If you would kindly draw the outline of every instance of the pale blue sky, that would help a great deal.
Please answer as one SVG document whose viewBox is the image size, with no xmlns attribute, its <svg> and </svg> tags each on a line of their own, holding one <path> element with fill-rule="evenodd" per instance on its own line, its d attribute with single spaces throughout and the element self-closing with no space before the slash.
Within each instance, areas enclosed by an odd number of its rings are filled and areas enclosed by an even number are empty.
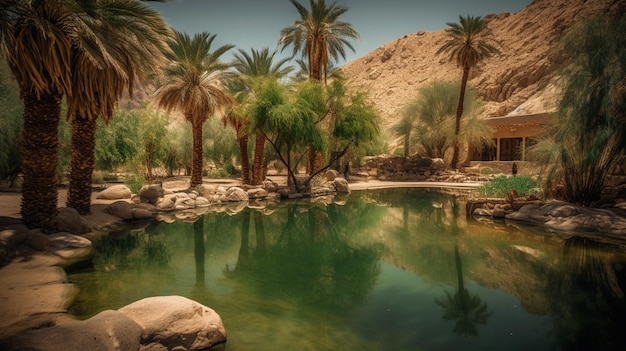
<svg viewBox="0 0 626 351">
<path fill-rule="evenodd" d="M 386 43 L 402 36 L 423 30 L 428 31 L 436 31 L 446 27 L 446 22 L 457 22 L 459 15 L 484 16 L 491 13 L 500 13 L 506 11 L 513 13 L 525 8 L 532 0 L 340 0 L 336 3 L 346 5 L 349 9 L 340 19 L 351 24 L 360 35 L 361 39 L 352 43 L 357 53 L 347 50 L 347 62 L 364 55 Z M 268 47 L 272 50 L 276 49 L 281 29 L 291 26 L 299 16 L 295 7 L 287 0 L 176 0 L 165 3 L 148 3 L 162 14 L 165 19 L 174 29 L 192 34 L 203 31 L 217 34 L 214 44 L 214 48 L 224 44 L 232 44 L 247 51 L 251 48 L 260 49 Z M 292 54 L 292 49 L 287 47 L 282 54 L 287 55 Z M 309 0 L 298 1 L 309 9 Z M 331 4 L 333 0 L 326 0 L 326 4 Z M 346 62 L 338 62 L 337 67 L 342 65 Z"/>
</svg>

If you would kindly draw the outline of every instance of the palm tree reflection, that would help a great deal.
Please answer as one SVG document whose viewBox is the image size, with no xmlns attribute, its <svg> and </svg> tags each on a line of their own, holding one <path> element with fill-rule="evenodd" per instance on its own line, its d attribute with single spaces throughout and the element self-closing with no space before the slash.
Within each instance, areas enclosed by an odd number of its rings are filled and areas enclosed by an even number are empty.
<svg viewBox="0 0 626 351">
<path fill-rule="evenodd" d="M 457 321 L 452 332 L 466 337 L 471 336 L 478 336 L 477 327 L 478 324 L 486 324 L 491 314 L 488 310 L 487 304 L 482 302 L 480 298 L 475 295 L 471 295 L 464 285 L 462 269 L 462 263 L 459 251 L 459 247 L 457 242 L 454 249 L 458 289 L 452 296 L 447 290 L 444 298 L 435 298 L 435 303 L 443 308 L 443 312 L 442 319 L 449 321 Z"/>
</svg>

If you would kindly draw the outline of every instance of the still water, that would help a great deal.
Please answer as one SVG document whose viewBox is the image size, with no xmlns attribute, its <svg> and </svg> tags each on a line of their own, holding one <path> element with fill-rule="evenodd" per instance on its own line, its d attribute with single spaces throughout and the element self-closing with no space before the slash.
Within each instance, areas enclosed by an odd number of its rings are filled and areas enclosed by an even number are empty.
<svg viewBox="0 0 626 351">
<path fill-rule="evenodd" d="M 159 295 L 184 295 L 218 311 L 228 332 L 228 350 L 626 350 L 626 252 L 579 239 L 515 228 L 511 223 L 480 223 L 465 217 L 464 204 L 455 195 L 428 189 L 394 189 L 372 191 L 356 191 L 341 201 L 328 204 L 306 201 L 287 201 L 262 209 L 247 208 L 239 213 L 208 213 L 195 222 L 157 223 L 117 238 L 104 237 L 96 242 L 97 251 L 92 268 L 72 273 L 69 277 L 82 291 L 70 312 L 82 319 L 107 309 L 116 309 L 145 297 Z"/>
</svg>

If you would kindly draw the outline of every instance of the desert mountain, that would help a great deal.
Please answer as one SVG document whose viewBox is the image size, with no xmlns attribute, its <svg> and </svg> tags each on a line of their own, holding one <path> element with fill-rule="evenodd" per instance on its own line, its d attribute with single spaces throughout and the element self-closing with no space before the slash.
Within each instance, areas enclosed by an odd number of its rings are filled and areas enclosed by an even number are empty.
<svg viewBox="0 0 626 351">
<path fill-rule="evenodd" d="M 551 49 L 563 32 L 579 20 L 595 13 L 623 12 L 626 5 L 625 0 L 535 0 L 524 9 L 514 13 L 491 14 L 484 16 L 495 39 L 501 43 L 501 54 L 491 57 L 471 71 L 469 84 L 478 89 L 480 97 L 485 101 L 485 113 L 489 116 L 504 116 L 510 114 L 526 114 L 546 112 L 555 110 L 558 89 L 551 83 L 557 72 L 557 59 Z M 343 66 L 342 70 L 353 86 L 369 92 L 382 117 L 382 127 L 386 128 L 394 122 L 402 106 L 417 96 L 418 89 L 438 80 L 460 80 L 462 71 L 444 55 L 435 55 L 445 40 L 445 30 L 434 32 L 421 31 L 406 35 L 382 46 L 370 53 Z"/>
</svg>

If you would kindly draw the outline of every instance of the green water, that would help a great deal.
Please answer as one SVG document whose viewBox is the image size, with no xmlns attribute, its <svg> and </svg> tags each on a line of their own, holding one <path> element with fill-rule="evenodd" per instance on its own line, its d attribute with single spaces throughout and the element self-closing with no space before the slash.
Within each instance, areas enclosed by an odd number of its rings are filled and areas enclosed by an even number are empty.
<svg viewBox="0 0 626 351">
<path fill-rule="evenodd" d="M 466 218 L 463 204 L 452 195 L 426 189 L 398 189 L 354 192 L 343 201 L 327 204 L 306 201 L 285 202 L 262 209 L 247 209 L 238 213 L 210 213 L 195 222 L 157 223 L 130 233 L 99 239 L 92 269 L 71 273 L 69 278 L 81 291 L 70 312 L 83 319 L 106 309 L 116 309 L 149 295 L 184 295 L 218 311 L 228 332 L 227 350 L 624 350 L 626 345 L 626 253 L 579 239 L 564 240 L 548 233 L 535 233 L 504 223 L 480 223 Z"/>
</svg>

